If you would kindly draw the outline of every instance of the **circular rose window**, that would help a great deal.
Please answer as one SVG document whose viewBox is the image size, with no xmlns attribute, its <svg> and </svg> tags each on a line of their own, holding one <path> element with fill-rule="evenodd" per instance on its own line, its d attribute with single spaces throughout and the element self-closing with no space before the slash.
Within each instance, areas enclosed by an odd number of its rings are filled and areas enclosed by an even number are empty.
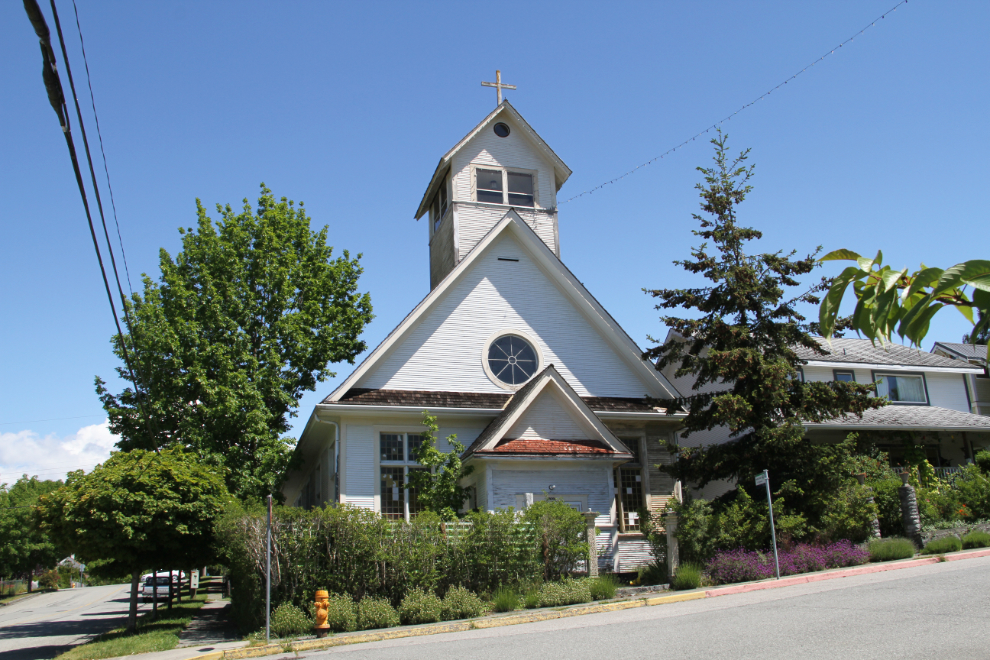
<svg viewBox="0 0 990 660">
<path fill-rule="evenodd" d="M 488 346 L 487 364 L 492 376 L 499 381 L 511 386 L 521 385 L 532 377 L 538 369 L 539 361 L 536 352 L 530 343 L 517 335 L 510 334 L 499 337 Z"/>
</svg>

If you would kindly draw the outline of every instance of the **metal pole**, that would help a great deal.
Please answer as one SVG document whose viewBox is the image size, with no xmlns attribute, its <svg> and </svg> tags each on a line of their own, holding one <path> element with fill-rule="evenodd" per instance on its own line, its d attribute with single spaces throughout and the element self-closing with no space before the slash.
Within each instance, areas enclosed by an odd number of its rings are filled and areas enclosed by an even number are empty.
<svg viewBox="0 0 990 660">
<path fill-rule="evenodd" d="M 272 513 L 272 495 L 268 496 L 267 540 L 266 563 L 266 643 L 270 641 L 270 584 L 271 562 L 271 535 Z"/>
<path fill-rule="evenodd" d="M 774 555 L 775 560 L 776 576 L 779 581 L 780 575 L 778 553 L 775 536 L 775 529 L 773 515 L 771 495 L 768 474 L 768 472 L 765 468 L 764 473 L 765 483 L 768 505 Z"/>
</svg>

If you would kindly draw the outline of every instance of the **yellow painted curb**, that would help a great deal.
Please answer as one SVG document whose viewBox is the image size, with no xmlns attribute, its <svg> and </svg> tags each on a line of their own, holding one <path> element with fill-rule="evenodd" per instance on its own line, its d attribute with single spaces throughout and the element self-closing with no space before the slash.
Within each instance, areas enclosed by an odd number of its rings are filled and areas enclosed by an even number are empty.
<svg viewBox="0 0 990 660">
<path fill-rule="evenodd" d="M 647 605 L 650 606 L 659 605 L 669 603 L 687 601 L 706 598 L 708 594 L 704 591 L 699 591 L 689 593 L 658 597 L 644 599 Z"/>
<path fill-rule="evenodd" d="M 675 595 L 636 599 L 579 607 L 545 610 L 529 613 L 441 624 L 433 624 L 409 628 L 391 629 L 355 634 L 345 634 L 314 640 L 292 643 L 288 649 L 280 645 L 270 645 L 240 648 L 195 656 L 186 660 L 236 660 L 259 657 L 286 652 L 295 652 L 319 650 L 334 647 L 362 643 L 428 635 L 467 631 L 473 629 L 484 629 L 559 619 L 590 614 L 609 612 L 706 598 L 707 594 L 701 591 Z"/>
<path fill-rule="evenodd" d="M 224 657 L 224 651 L 209 652 L 211 653 L 198 654 L 185 660 L 222 660 Z"/>
</svg>

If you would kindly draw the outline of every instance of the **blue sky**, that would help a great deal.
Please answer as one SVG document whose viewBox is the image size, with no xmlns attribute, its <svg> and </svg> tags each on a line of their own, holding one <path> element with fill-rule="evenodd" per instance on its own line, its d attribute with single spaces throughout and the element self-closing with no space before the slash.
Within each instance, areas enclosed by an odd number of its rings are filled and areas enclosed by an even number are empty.
<svg viewBox="0 0 990 660">
<path fill-rule="evenodd" d="M 332 245 L 364 254 L 363 290 L 370 291 L 377 316 L 364 335 L 372 347 L 428 292 L 427 228 L 412 215 L 439 157 L 493 108 L 496 92 L 479 85 L 501 68 L 504 81 L 519 86 L 506 96 L 575 172 L 559 194 L 563 200 L 647 161 L 756 98 L 855 33 L 894 5 L 896 0 L 842 2 L 564 3 L 301 3 L 219 2 L 124 3 L 77 0 L 131 280 L 138 287 L 141 272 L 157 277 L 158 249 L 178 250 L 178 227 L 192 224 L 196 197 L 208 205 L 254 200 L 262 180 L 278 195 L 304 201 L 316 225 L 328 224 Z M 765 232 L 760 250 L 845 247 L 869 254 L 882 247 L 893 266 L 947 265 L 987 255 L 987 125 L 990 3 L 912 0 L 824 61 L 725 124 L 733 149 L 751 148 L 755 190 L 741 209 L 742 221 Z M 112 322 L 63 139 L 43 91 L 39 46 L 19 2 L 0 3 L 0 126 L 0 185 L 5 202 L 0 280 L 0 483 L 25 470 L 53 478 L 100 460 L 112 445 L 92 383 L 97 374 L 113 382 Z M 700 139 L 614 185 L 560 207 L 561 257 L 638 343 L 666 333 L 642 288 L 689 286 L 698 282 L 670 263 L 694 246 L 697 165 L 708 165 L 712 148 Z M 86 85 L 71 1 L 56 0 L 78 89 Z M 967 323 L 952 310 L 936 318 L 928 339 L 960 340 Z M 336 378 L 302 400 L 296 426 L 351 368 L 343 364 Z M 91 143 L 97 139 L 87 96 L 81 96 Z"/>
</svg>

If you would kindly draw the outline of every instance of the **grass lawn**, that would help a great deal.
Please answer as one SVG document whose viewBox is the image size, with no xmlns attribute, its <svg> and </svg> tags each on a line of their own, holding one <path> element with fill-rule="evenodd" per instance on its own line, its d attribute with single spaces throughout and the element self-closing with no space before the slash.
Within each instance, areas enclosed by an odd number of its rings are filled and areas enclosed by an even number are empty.
<svg viewBox="0 0 990 660">
<path fill-rule="evenodd" d="M 177 646 L 179 641 L 178 635 L 190 622 L 198 609 L 205 603 L 206 595 L 201 593 L 192 601 L 184 599 L 182 603 L 174 603 L 170 613 L 160 602 L 158 620 L 152 621 L 150 612 L 139 614 L 136 633 L 130 634 L 124 628 L 112 630 L 97 637 L 58 656 L 59 660 L 95 660 L 142 653 L 171 650 Z"/>
</svg>

